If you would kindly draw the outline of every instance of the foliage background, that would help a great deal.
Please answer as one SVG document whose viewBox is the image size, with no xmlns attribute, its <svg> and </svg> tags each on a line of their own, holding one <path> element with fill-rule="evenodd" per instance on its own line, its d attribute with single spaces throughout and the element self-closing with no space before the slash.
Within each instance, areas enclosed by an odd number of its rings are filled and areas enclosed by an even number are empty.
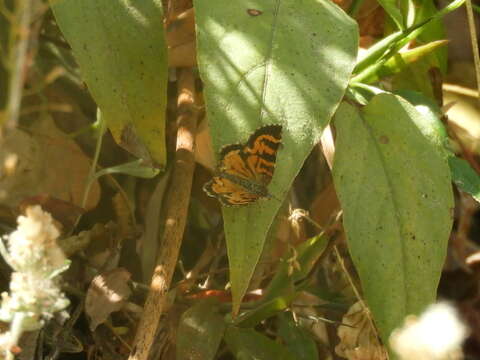
<svg viewBox="0 0 480 360">
<path fill-rule="evenodd" d="M 479 345 L 477 298 L 479 164 L 478 95 L 466 17 L 462 2 L 332 1 L 325 0 L 224 2 L 200 1 L 75 1 L 5 0 L 0 2 L 0 108 L 1 132 L 0 222 L 5 235 L 16 229 L 16 219 L 29 205 L 38 204 L 52 215 L 61 233 L 58 242 L 71 262 L 63 277 L 63 289 L 72 305 L 51 319 L 47 326 L 24 337 L 18 345 L 23 358 L 142 358 L 137 346 L 143 330 L 156 339 L 149 358 L 262 359 L 384 358 L 390 334 L 410 313 L 418 314 L 437 299 L 449 299 L 472 331 L 462 349 L 466 357 L 477 358 Z M 283 144 L 269 191 L 283 202 L 263 199 L 250 207 L 223 208 L 201 190 L 217 165 L 219 150 L 226 144 L 245 142 L 254 130 L 271 122 L 283 125 Z M 165 307 L 151 313 L 157 279 L 162 279 Z M 8 291 L 11 269 L 2 262 L 2 288 Z M 165 265 L 167 275 L 160 271 L 156 264 Z M 144 325 L 156 317 L 153 329 Z"/>
</svg>

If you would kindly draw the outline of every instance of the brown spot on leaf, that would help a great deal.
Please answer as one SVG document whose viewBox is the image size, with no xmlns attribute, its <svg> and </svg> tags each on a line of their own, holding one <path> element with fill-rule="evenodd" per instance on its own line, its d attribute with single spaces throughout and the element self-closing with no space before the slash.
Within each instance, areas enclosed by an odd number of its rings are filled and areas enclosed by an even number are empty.
<svg viewBox="0 0 480 360">
<path fill-rule="evenodd" d="M 382 144 L 387 144 L 389 143 L 389 139 L 388 136 L 384 135 L 382 135 L 381 137 L 380 135 L 379 142 Z"/>
<path fill-rule="evenodd" d="M 258 16 L 264 13 L 263 12 L 263 11 L 256 9 L 247 9 L 247 13 L 251 16 Z"/>
</svg>

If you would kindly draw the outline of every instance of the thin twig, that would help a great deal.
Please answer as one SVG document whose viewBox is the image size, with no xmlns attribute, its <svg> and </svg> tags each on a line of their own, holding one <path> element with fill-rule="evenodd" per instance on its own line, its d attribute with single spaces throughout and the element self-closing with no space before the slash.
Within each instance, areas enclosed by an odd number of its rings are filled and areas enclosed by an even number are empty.
<svg viewBox="0 0 480 360">
<path fill-rule="evenodd" d="M 475 24 L 474 17 L 471 0 L 466 0 L 465 4 L 466 6 L 468 23 L 471 41 L 474 61 L 476 78 L 477 84 L 477 90 L 480 83 L 480 56 L 478 46 L 478 41 Z M 480 101 L 480 96 L 479 99 Z"/>
<path fill-rule="evenodd" d="M 9 91 L 6 109 L 6 120 L 5 124 L 8 129 L 15 128 L 17 124 L 19 115 L 27 61 L 27 55 L 29 40 L 30 29 L 29 29 L 33 13 L 36 0 L 26 0 L 24 1 L 16 1 L 15 6 L 18 6 L 15 11 L 19 18 L 18 24 L 11 23 L 10 32 L 11 30 L 11 39 L 16 39 L 16 43 L 11 50 L 8 63 L 10 72 Z"/>
<path fill-rule="evenodd" d="M 378 331 L 374 323 L 370 310 L 364 301 L 353 280 L 349 272 L 346 267 L 343 259 L 336 245 L 334 247 L 335 255 L 339 264 L 343 271 L 354 293 L 364 312 L 364 313 L 368 320 L 372 329 L 374 329 L 378 334 Z"/>
<path fill-rule="evenodd" d="M 128 360 L 146 360 L 152 347 L 161 317 L 166 309 L 167 301 L 166 297 L 176 265 L 186 222 L 195 162 L 194 157 L 194 141 L 197 123 L 197 112 L 195 104 L 195 98 L 194 77 L 191 69 L 182 69 L 179 74 L 178 85 L 179 92 L 178 99 L 178 127 L 175 160 L 173 167 L 170 187 L 165 202 L 166 210 L 165 214 L 164 231 L 161 237 L 161 244 L 149 292 L 144 307 L 143 315 L 139 324 L 133 348 Z"/>
<path fill-rule="evenodd" d="M 444 91 L 456 94 L 464 95 L 470 97 L 479 97 L 478 91 L 473 89 L 468 88 L 460 85 L 447 83 L 442 83 L 442 88 Z"/>
</svg>

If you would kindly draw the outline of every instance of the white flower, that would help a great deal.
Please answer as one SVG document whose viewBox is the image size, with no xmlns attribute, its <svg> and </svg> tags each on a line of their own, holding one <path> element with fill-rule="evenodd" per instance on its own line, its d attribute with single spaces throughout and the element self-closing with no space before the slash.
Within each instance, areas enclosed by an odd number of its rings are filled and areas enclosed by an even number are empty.
<svg viewBox="0 0 480 360">
<path fill-rule="evenodd" d="M 46 274 L 50 273 L 54 270 L 65 265 L 66 259 L 61 250 L 56 243 L 59 233 L 53 222 L 51 215 L 43 211 L 40 206 L 33 206 L 26 209 L 26 216 L 19 216 L 17 220 L 18 224 L 17 230 L 10 234 L 8 238 L 8 248 L 11 262 L 17 271 L 27 271 L 42 272 Z"/>
<path fill-rule="evenodd" d="M 8 236 L 8 253 L 2 252 L 15 270 L 12 274 L 10 284 L 10 293 L 1 293 L 2 300 L 0 310 L 0 320 L 11 323 L 11 331 L 0 338 L 6 345 L 0 347 L 8 353 L 10 347 L 16 344 L 22 332 L 42 328 L 45 319 L 49 319 L 56 313 L 68 306 L 69 302 L 59 287 L 56 276 L 67 268 L 68 261 L 56 243 L 59 233 L 53 222 L 52 216 L 37 206 L 27 208 L 26 215 L 18 218 L 18 228 Z"/>
<path fill-rule="evenodd" d="M 392 348 L 399 356 L 403 360 L 411 359 L 422 360 L 446 360 L 461 359 L 461 346 L 463 341 L 467 335 L 467 329 L 464 324 L 460 321 L 454 308 L 446 303 L 433 304 L 418 318 L 412 316 L 407 318 L 403 327 L 394 331 L 390 338 L 390 343 Z"/>
</svg>

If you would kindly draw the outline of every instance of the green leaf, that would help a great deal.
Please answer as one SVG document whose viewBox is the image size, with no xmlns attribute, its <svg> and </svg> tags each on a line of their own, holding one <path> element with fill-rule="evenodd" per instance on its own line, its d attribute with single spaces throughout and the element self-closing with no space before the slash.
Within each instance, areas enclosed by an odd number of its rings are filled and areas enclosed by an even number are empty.
<svg viewBox="0 0 480 360">
<path fill-rule="evenodd" d="M 225 341 L 237 360 L 269 360 L 273 359 L 286 360 L 292 360 L 296 359 L 286 347 L 257 332 L 252 329 L 242 329 L 231 326 L 227 330 L 225 338 Z"/>
<path fill-rule="evenodd" d="M 429 71 L 435 66 L 428 61 L 432 60 L 428 57 L 424 57 L 404 68 L 391 79 L 392 87 L 394 92 L 410 90 L 411 91 L 416 91 L 421 93 L 425 96 L 435 100 L 435 89 L 430 76 Z"/>
<path fill-rule="evenodd" d="M 431 42 L 446 38 L 446 33 L 441 19 L 435 19 L 426 25 L 422 33 L 418 37 L 419 41 L 427 44 Z M 416 21 L 419 22 L 424 20 L 434 15 L 438 11 L 433 0 L 416 0 L 417 8 Z M 446 46 L 435 50 L 431 57 L 435 59 L 438 66 L 443 73 L 445 73 L 447 69 L 448 53 Z"/>
<path fill-rule="evenodd" d="M 180 320 L 177 336 L 176 355 L 176 360 L 194 360 L 198 359 L 205 360 L 214 359 L 221 341 L 224 335 L 226 324 L 223 318 L 218 312 L 218 305 L 210 300 L 206 300 L 198 303 L 186 311 L 185 311 Z"/>
<path fill-rule="evenodd" d="M 289 269 L 292 265 L 287 260 L 287 258 L 281 260 L 273 278 L 265 292 L 263 299 L 267 301 L 286 294 L 293 290 L 293 283 L 306 277 L 316 263 L 319 258 L 323 253 L 328 243 L 328 238 L 322 234 L 314 237 L 298 245 L 296 249 L 297 257 L 295 260 L 299 265 L 299 269 L 294 269 L 291 275 L 289 275 Z"/>
<path fill-rule="evenodd" d="M 308 331 L 296 324 L 292 317 L 292 313 L 283 313 L 278 318 L 278 334 L 284 341 L 287 347 L 297 360 L 318 360 L 318 354 L 316 342 L 314 341 Z"/>
<path fill-rule="evenodd" d="M 445 7 L 428 18 L 413 25 L 405 30 L 401 30 L 391 34 L 370 47 L 360 58 L 353 72 L 355 75 L 350 82 L 357 83 L 374 75 L 383 64 L 387 60 L 392 56 L 396 55 L 400 49 L 410 41 L 421 35 L 422 33 L 430 22 L 438 20 L 445 15 L 455 10 L 463 4 L 465 0 L 455 0 Z"/>
<path fill-rule="evenodd" d="M 438 40 L 403 52 L 399 52 L 395 55 L 390 58 L 379 68 L 377 72 L 370 77 L 363 80 L 366 83 L 370 83 L 378 81 L 380 77 L 381 78 L 395 74 L 401 71 L 410 65 L 414 63 L 425 56 L 429 55 L 439 48 L 442 47 L 449 42 L 445 40 Z"/>
<path fill-rule="evenodd" d="M 263 303 L 256 308 L 243 313 L 235 319 L 234 324 L 239 327 L 254 327 L 262 321 L 271 317 L 286 309 L 294 298 L 296 294 L 291 293 L 284 296 L 280 296 L 273 299 L 267 302 Z"/>
<path fill-rule="evenodd" d="M 418 128 L 429 142 L 445 157 L 449 155 L 448 144 L 449 141 L 446 128 L 440 119 L 442 115 L 442 111 L 438 105 L 430 98 L 425 96 L 421 93 L 409 90 L 401 90 L 395 93 L 402 97 L 415 107 L 415 109 L 423 116 L 412 118 Z"/>
<path fill-rule="evenodd" d="M 470 165 L 466 160 L 456 157 L 448 147 L 448 136 L 444 124 L 440 121 L 441 109 L 432 100 L 419 93 L 411 91 L 401 91 L 396 94 L 401 96 L 412 104 L 423 115 L 421 123 L 417 125 L 427 139 L 443 154 L 448 157 L 448 162 L 451 174 L 452 180 L 459 189 L 472 195 L 474 199 L 480 202 L 480 176 Z"/>
<path fill-rule="evenodd" d="M 217 155 L 224 145 L 243 142 L 258 128 L 263 125 L 276 123 L 283 124 L 282 146 L 277 157 L 276 169 L 268 191 L 275 197 L 283 199 L 307 156 L 320 138 L 323 129 L 328 123 L 345 91 L 355 60 L 358 40 L 357 25 L 341 10 L 329 0 L 253 0 L 246 3 L 242 0 L 229 1 L 195 0 L 199 70 L 204 83 L 206 106 L 213 146 Z M 241 300 L 246 291 L 262 250 L 267 233 L 282 202 L 273 198 L 250 205 L 224 209 L 224 223 L 229 257 L 234 313 L 238 312 Z"/>
<path fill-rule="evenodd" d="M 405 317 L 410 314 L 419 314 L 425 307 L 436 300 L 436 291 L 445 257 L 452 221 L 453 199 L 450 174 L 445 156 L 438 149 L 422 132 L 417 124 L 421 124 L 424 120 L 421 114 L 411 105 L 399 97 L 389 94 L 381 94 L 374 97 L 370 103 L 360 110 L 343 103 L 335 117 L 337 133 L 336 151 L 333 171 L 335 184 L 344 213 L 344 223 L 351 255 L 359 274 L 365 296 L 383 340 L 386 344 L 391 331 L 402 324 Z"/>
<path fill-rule="evenodd" d="M 473 198 L 478 202 L 480 202 L 480 177 L 478 174 L 470 165 L 466 160 L 452 156 L 448 158 L 449 164 L 451 170 L 454 183 L 458 186 L 459 189 L 472 195 Z"/>
<path fill-rule="evenodd" d="M 167 57 L 163 23 L 162 0 L 141 0 L 133 2 L 126 0 L 51 0 L 51 5 L 59 26 L 72 48 L 90 92 L 100 108 L 109 128 L 118 144 L 135 155 L 157 167 L 165 167 L 166 159 L 165 136 L 165 121 L 167 74 Z"/>
<path fill-rule="evenodd" d="M 397 1 L 395 0 L 377 0 L 380 4 L 395 23 L 399 29 L 403 29 L 404 27 L 404 22 L 402 14 L 400 10 L 397 6 Z"/>
<path fill-rule="evenodd" d="M 112 174 L 119 173 L 141 178 L 149 179 L 155 177 L 160 172 L 159 169 L 154 168 L 144 165 L 142 160 L 137 160 L 103 169 L 96 173 L 92 181 L 93 181 L 102 176 L 108 174 Z"/>
</svg>

